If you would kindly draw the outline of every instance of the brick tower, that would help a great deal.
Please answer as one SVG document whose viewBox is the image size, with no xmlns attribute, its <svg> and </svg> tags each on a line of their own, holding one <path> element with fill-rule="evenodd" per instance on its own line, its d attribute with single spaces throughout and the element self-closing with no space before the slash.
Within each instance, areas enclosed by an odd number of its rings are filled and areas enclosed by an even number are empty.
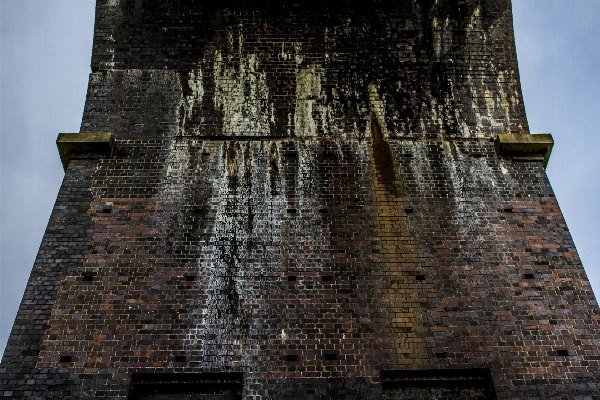
<svg viewBox="0 0 600 400">
<path fill-rule="evenodd" d="M 92 70 L 80 134 L 60 134 L 57 141 L 65 176 L 0 367 L 0 397 L 37 399 L 588 399 L 598 395 L 600 381 L 598 320 L 600 312 L 544 170 L 552 147 L 551 135 L 530 135 L 521 96 L 509 0 L 329 0 L 293 2 L 268 0 L 97 0 Z"/>
</svg>

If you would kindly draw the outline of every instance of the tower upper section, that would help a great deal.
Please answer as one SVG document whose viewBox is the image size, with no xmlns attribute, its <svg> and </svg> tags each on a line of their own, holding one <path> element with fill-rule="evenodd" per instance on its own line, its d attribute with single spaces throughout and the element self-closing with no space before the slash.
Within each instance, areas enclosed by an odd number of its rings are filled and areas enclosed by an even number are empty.
<svg viewBox="0 0 600 400">
<path fill-rule="evenodd" d="M 492 138 L 501 133 L 526 134 L 528 130 L 522 98 L 513 35 L 510 0 L 458 1 L 454 0 L 354 1 L 333 0 L 296 2 L 284 1 L 104 0 L 98 0 L 90 92 L 82 128 L 88 131 L 114 131 L 118 137 L 157 136 L 341 137 L 354 138 L 370 137 L 370 117 L 376 116 L 386 138 Z M 106 102 L 108 90 L 112 102 Z"/>
</svg>

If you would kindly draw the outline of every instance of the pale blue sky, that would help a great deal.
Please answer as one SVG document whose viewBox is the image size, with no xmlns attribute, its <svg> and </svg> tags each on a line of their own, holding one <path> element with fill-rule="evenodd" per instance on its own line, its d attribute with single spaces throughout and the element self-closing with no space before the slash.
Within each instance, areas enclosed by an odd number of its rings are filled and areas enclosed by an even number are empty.
<svg viewBox="0 0 600 400">
<path fill-rule="evenodd" d="M 55 142 L 58 132 L 79 132 L 86 91 L 92 45 L 94 0 L 0 0 L 0 353 L 3 351 L 63 176 Z M 600 121 L 600 0 L 513 0 L 518 56 L 526 108 L 532 133 L 552 133 L 556 143 L 548 169 L 549 176 L 588 274 L 596 292 L 600 292 L 600 262 L 597 255 L 600 244 L 600 216 L 594 205 L 600 195 L 600 136 L 595 134 Z"/>
</svg>

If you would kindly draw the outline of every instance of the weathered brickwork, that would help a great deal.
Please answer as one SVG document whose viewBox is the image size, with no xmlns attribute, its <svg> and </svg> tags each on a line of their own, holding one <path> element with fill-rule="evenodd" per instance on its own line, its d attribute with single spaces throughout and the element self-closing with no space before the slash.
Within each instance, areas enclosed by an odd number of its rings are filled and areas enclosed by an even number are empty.
<svg viewBox="0 0 600 400">
<path fill-rule="evenodd" d="M 0 368 L 0 394 L 7 398 L 200 399 L 447 399 L 600 399 L 599 317 L 600 312 L 541 161 L 520 162 L 496 154 L 493 141 L 499 133 L 529 134 L 520 88 L 509 0 L 311 1 L 302 3 L 226 0 L 212 4 L 190 0 L 97 0 L 94 52 L 82 132 L 112 132 L 117 140 L 112 156 L 80 155 L 71 159 Z M 159 385 L 170 394 L 152 394 Z"/>
</svg>

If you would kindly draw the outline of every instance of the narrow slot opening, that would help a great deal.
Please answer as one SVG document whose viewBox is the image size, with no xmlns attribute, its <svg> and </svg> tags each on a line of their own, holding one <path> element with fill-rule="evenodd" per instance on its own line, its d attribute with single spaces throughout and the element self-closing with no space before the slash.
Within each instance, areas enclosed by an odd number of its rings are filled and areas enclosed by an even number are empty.
<svg viewBox="0 0 600 400">
<path fill-rule="evenodd" d="M 290 362 L 288 361 L 294 362 L 298 360 L 298 355 L 287 355 L 286 357 L 286 361 Z"/>
<path fill-rule="evenodd" d="M 319 213 L 328 213 L 328 210 L 326 209 L 319 209 Z"/>
<path fill-rule="evenodd" d="M 186 356 L 181 355 L 177 355 L 176 357 L 175 355 L 175 362 L 185 362 L 186 360 Z"/>
<path fill-rule="evenodd" d="M 557 350 L 558 357 L 559 356 L 567 356 L 569 355 L 568 350 L 562 349 L 561 349 Z"/>
<path fill-rule="evenodd" d="M 204 157 L 209 157 L 210 155 L 210 153 L 208 152 L 203 152 L 202 155 Z"/>
<path fill-rule="evenodd" d="M 404 210 L 406 214 L 410 214 L 415 212 L 414 211 L 412 208 L 405 208 L 405 210 Z"/>
<path fill-rule="evenodd" d="M 294 214 L 298 211 L 295 209 L 287 209 L 287 213 Z"/>
<path fill-rule="evenodd" d="M 85 281 L 90 282 L 88 281 L 93 281 L 93 275 L 88 273 L 84 273 L 83 276 L 83 281 Z"/>
<path fill-rule="evenodd" d="M 418 281 L 425 281 L 425 275 L 417 275 L 416 274 L 415 279 Z"/>
<path fill-rule="evenodd" d="M 384 393 L 390 393 L 385 398 L 402 398 L 421 399 L 440 398 L 447 399 L 454 398 L 469 399 L 473 398 L 482 399 L 496 399 L 496 396 L 490 369 L 458 369 L 411 370 L 381 370 L 381 384 Z"/>
<path fill-rule="evenodd" d="M 289 275 L 288 277 L 287 275 L 287 280 L 290 281 L 296 281 L 297 279 L 298 278 L 294 275 Z"/>
<path fill-rule="evenodd" d="M 324 275 L 326 276 L 322 276 L 322 281 L 331 281 L 333 280 L 333 276 L 329 275 Z"/>
<path fill-rule="evenodd" d="M 132 373 L 131 383 L 128 400 L 175 398 L 223 398 L 241 400 L 243 389 L 243 373 L 236 372 L 232 373 Z"/>
<path fill-rule="evenodd" d="M 436 358 L 444 359 L 447 358 L 447 353 L 445 352 L 438 352 L 440 353 L 436 353 Z"/>
<path fill-rule="evenodd" d="M 337 354 L 335 353 L 325 353 L 324 355 L 324 359 L 328 361 L 338 360 L 337 359 Z"/>
<path fill-rule="evenodd" d="M 524 275 L 524 279 L 535 279 L 535 277 L 533 273 L 525 273 Z"/>
<path fill-rule="evenodd" d="M 187 275 L 189 276 L 185 276 L 185 280 L 189 282 L 191 282 L 195 281 L 196 277 L 191 275 Z"/>
<path fill-rule="evenodd" d="M 112 213 L 112 208 L 103 208 L 102 211 L 102 213 Z"/>
<path fill-rule="evenodd" d="M 61 355 L 60 360 L 61 363 L 65 363 L 72 362 L 73 357 L 70 355 Z"/>
<path fill-rule="evenodd" d="M 514 208 L 504 208 L 503 211 L 507 213 L 511 213 L 514 212 L 513 209 Z"/>
</svg>

